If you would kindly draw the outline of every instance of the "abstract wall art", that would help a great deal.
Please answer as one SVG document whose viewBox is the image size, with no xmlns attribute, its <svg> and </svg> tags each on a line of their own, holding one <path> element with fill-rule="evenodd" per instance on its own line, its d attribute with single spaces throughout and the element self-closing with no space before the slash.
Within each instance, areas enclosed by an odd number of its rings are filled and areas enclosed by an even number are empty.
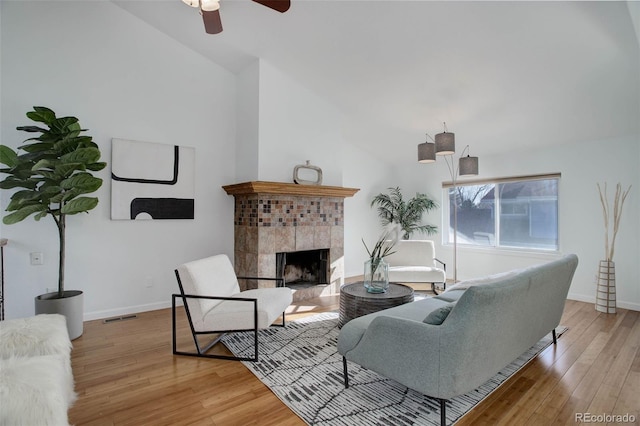
<svg viewBox="0 0 640 426">
<path fill-rule="evenodd" d="M 116 220 L 172 219 L 194 219 L 195 168 L 195 149 L 190 147 L 119 139 L 113 138 L 112 143 L 111 219 Z"/>
</svg>

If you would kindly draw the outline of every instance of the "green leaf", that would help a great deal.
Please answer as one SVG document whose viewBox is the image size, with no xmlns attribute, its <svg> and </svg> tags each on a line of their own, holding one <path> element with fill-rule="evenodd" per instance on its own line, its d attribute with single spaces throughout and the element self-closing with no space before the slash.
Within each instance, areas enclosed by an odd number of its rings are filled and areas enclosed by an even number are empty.
<svg viewBox="0 0 640 426">
<path fill-rule="evenodd" d="M 88 211 L 96 207 L 98 203 L 98 197 L 81 197 L 71 201 L 63 206 L 61 210 L 61 214 L 75 214 Z"/>
<path fill-rule="evenodd" d="M 49 131 L 50 130 L 46 129 L 36 126 L 19 126 L 15 128 L 18 130 L 23 131 L 31 133 L 45 133 Z"/>
<path fill-rule="evenodd" d="M 52 132 L 58 134 L 65 134 L 71 132 L 80 132 L 81 128 L 76 117 L 64 117 L 56 119 L 52 122 L 49 126 Z"/>
<path fill-rule="evenodd" d="M 62 188 L 68 190 L 74 188 L 78 189 L 82 191 L 82 193 L 88 193 L 96 191 L 102 184 L 102 179 L 93 176 L 89 173 L 77 173 L 69 178 L 62 181 L 61 184 Z"/>
<path fill-rule="evenodd" d="M 7 215 L 3 218 L 3 224 L 9 225 L 17 223 L 23 220 L 32 214 L 46 211 L 47 206 L 40 204 L 33 204 L 24 207 L 14 212 Z"/>
<path fill-rule="evenodd" d="M 87 168 L 84 164 L 78 163 L 72 163 L 68 164 L 61 164 L 55 167 L 55 176 L 58 178 L 65 179 L 72 175 L 77 170 L 83 171 Z"/>
<path fill-rule="evenodd" d="M 50 125 L 56 118 L 55 113 L 51 109 L 44 107 L 38 106 L 34 106 L 34 111 L 28 112 L 27 117 L 34 121 L 44 123 L 50 126 Z"/>
<path fill-rule="evenodd" d="M 33 153 L 39 153 L 45 151 L 50 150 L 54 147 L 52 143 L 38 142 L 40 143 L 36 143 L 25 145 L 20 146 L 20 149 L 26 152 Z"/>
<path fill-rule="evenodd" d="M 41 168 L 42 169 L 49 169 L 53 170 L 59 163 L 59 161 L 50 159 L 42 159 L 32 166 L 31 170 L 35 172 L 39 172 Z"/>
<path fill-rule="evenodd" d="M 35 189 L 37 182 L 28 180 L 15 178 L 14 176 L 8 176 L 4 181 L 0 182 L 0 189 L 26 188 L 27 189 Z"/>
<path fill-rule="evenodd" d="M 100 158 L 101 155 L 99 150 L 94 148 L 79 148 L 79 149 L 64 155 L 60 158 L 63 164 L 66 163 L 77 163 L 88 164 L 97 162 Z"/>
<path fill-rule="evenodd" d="M 98 171 L 104 169 L 107 165 L 107 163 L 105 162 L 96 162 L 98 163 L 87 164 L 87 170 L 94 171 Z"/>
<path fill-rule="evenodd" d="M 10 167 L 13 167 L 17 165 L 17 153 L 10 148 L 4 145 L 0 145 L 0 163 L 4 164 Z"/>
</svg>

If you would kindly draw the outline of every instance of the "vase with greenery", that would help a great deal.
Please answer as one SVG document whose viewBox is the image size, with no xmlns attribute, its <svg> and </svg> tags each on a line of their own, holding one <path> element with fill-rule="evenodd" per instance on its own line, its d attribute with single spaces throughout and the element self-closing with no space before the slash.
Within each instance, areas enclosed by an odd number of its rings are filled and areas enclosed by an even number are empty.
<svg viewBox="0 0 640 426">
<path fill-rule="evenodd" d="M 398 233 L 392 229 L 383 233 L 376 242 L 372 250 L 370 250 L 366 243 L 362 240 L 369 257 L 364 266 L 364 285 L 368 292 L 373 293 L 383 293 L 387 291 L 389 287 L 388 271 L 389 265 L 383 258 L 393 253 L 393 248 L 397 241 L 397 237 Z"/>
<path fill-rule="evenodd" d="M 388 188 L 389 194 L 381 193 L 375 196 L 371 203 L 371 207 L 377 206 L 377 210 L 383 226 L 391 224 L 398 224 L 402 229 L 403 234 L 401 238 L 408 239 L 415 232 L 423 232 L 430 236 L 437 232 L 437 227 L 429 224 L 421 224 L 422 220 L 423 214 L 437 208 L 437 203 L 425 194 L 418 193 L 414 197 L 405 202 L 400 187 Z"/>
<path fill-rule="evenodd" d="M 0 189 L 15 190 L 6 209 L 8 213 L 3 219 L 3 223 L 8 225 L 17 223 L 31 216 L 37 221 L 47 216 L 51 216 L 57 227 L 59 239 L 58 292 L 48 294 L 46 299 L 63 299 L 76 295 L 77 291 L 73 292 L 65 291 L 64 273 L 65 269 L 66 224 L 67 216 L 87 212 L 97 206 L 99 198 L 86 195 L 100 189 L 103 180 L 91 174 L 105 168 L 106 162 L 100 162 L 101 152 L 90 136 L 80 134 L 87 129 L 82 129 L 76 117 L 56 117 L 55 112 L 48 108 L 35 106 L 33 110 L 26 114 L 29 119 L 42 125 L 17 126 L 17 130 L 35 134 L 15 150 L 5 145 L 0 145 L 0 163 L 7 167 L 0 168 L 0 172 L 8 175 L 0 183 Z"/>
</svg>

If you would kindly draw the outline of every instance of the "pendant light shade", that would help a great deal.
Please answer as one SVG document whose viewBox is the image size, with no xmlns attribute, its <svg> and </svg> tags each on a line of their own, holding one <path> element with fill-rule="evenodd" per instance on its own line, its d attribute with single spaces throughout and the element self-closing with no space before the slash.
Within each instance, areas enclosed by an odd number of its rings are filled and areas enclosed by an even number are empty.
<svg viewBox="0 0 640 426">
<path fill-rule="evenodd" d="M 418 161 L 421 163 L 428 163 L 435 162 L 436 160 L 435 144 L 433 143 L 425 142 L 418 145 Z"/>
<path fill-rule="evenodd" d="M 468 155 L 465 157 L 461 157 L 459 160 L 459 176 L 472 175 L 478 175 L 479 171 L 478 161 L 478 157 L 472 157 Z"/>
<path fill-rule="evenodd" d="M 454 133 L 444 132 L 435 135 L 435 147 L 437 155 L 453 155 L 455 152 L 455 137 Z"/>
</svg>

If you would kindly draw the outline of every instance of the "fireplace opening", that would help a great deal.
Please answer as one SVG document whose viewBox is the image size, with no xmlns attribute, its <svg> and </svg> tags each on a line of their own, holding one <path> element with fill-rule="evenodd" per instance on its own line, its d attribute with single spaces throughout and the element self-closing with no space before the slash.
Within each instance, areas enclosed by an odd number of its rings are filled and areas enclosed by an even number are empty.
<svg viewBox="0 0 640 426">
<path fill-rule="evenodd" d="M 282 252 L 276 253 L 276 276 L 284 278 L 284 282 L 285 286 L 293 288 L 307 288 L 318 285 L 328 284 L 329 268 L 328 270 L 329 258 L 329 249 L 314 250 L 290 252 Z"/>
</svg>

